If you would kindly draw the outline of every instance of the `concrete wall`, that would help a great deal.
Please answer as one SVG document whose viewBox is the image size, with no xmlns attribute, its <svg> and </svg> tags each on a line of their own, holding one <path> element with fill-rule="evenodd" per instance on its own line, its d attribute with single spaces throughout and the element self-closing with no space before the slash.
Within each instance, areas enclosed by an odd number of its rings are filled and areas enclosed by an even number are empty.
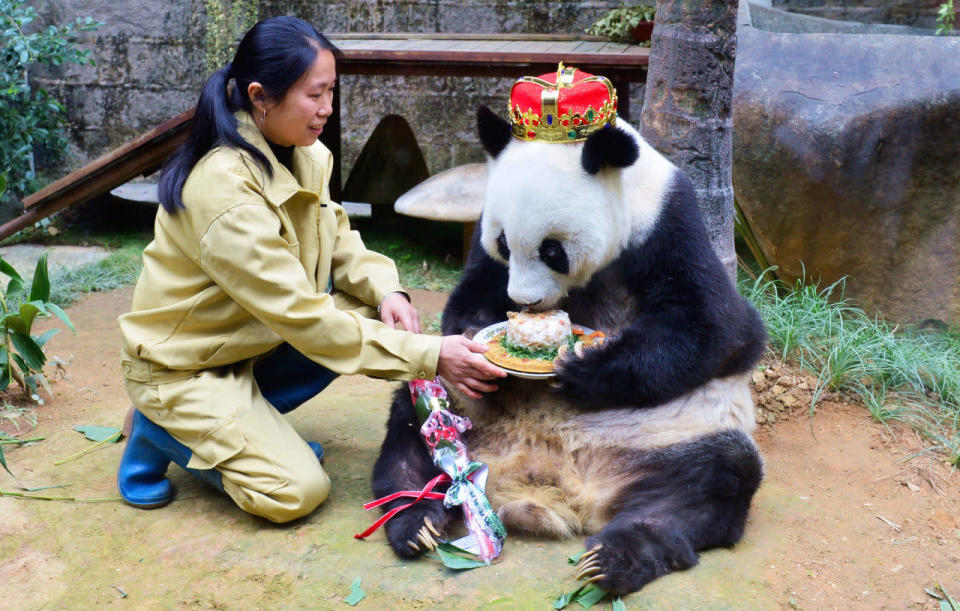
<svg viewBox="0 0 960 611">
<path fill-rule="evenodd" d="M 935 29 L 937 12 L 943 0 L 772 0 L 772 7 L 822 18 L 869 23 L 882 23 Z"/>
<path fill-rule="evenodd" d="M 168 0 L 146 3 L 139 0 L 34 0 L 33 4 L 47 22 L 63 22 L 88 15 L 107 25 L 83 35 L 81 46 L 92 51 L 98 63 L 93 67 L 73 67 L 34 74 L 34 81 L 65 102 L 70 120 L 71 158 L 64 168 L 45 168 L 55 178 L 193 106 L 209 70 L 204 65 L 208 21 L 205 8 L 211 0 Z M 382 116 L 392 113 L 403 115 L 412 125 L 432 173 L 483 157 L 475 135 L 474 114 L 479 102 L 500 110 L 505 105 L 511 79 L 362 77 L 346 76 L 342 79 L 343 153 L 344 181 L 361 147 Z M 620 0 L 600 1 L 355 0 L 336 2 L 306 2 L 287 0 L 259 0 L 260 17 L 291 14 L 304 18 L 326 32 L 398 32 L 581 33 L 605 11 L 620 4 Z M 632 86 L 631 104 L 634 117 L 639 117 L 644 88 Z"/>
</svg>

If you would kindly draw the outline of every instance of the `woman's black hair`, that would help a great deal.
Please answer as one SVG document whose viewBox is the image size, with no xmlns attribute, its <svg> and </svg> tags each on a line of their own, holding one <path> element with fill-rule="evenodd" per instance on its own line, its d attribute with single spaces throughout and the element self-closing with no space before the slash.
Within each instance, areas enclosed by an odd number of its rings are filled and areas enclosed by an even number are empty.
<svg viewBox="0 0 960 611">
<path fill-rule="evenodd" d="M 182 190 L 189 174 L 199 159 L 216 146 L 225 145 L 249 152 L 270 177 L 273 172 L 266 157 L 239 134 L 236 119 L 232 113 L 239 109 L 254 111 L 247 90 L 250 83 L 259 81 L 270 98 L 280 100 L 294 83 L 311 68 L 321 50 L 331 51 L 337 60 L 342 59 L 342 52 L 312 25 L 296 17 L 282 16 L 263 20 L 254 25 L 243 37 L 232 61 L 214 73 L 205 83 L 196 106 L 191 129 L 187 139 L 163 167 L 158 187 L 159 200 L 165 210 L 172 215 L 183 206 Z M 229 80 L 234 80 L 234 86 L 228 91 Z"/>
</svg>

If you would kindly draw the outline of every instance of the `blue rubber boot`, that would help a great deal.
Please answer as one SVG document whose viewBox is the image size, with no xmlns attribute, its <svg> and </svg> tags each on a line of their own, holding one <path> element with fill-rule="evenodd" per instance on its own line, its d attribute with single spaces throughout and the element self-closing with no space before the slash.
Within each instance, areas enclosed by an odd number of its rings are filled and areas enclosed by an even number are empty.
<svg viewBox="0 0 960 611">
<path fill-rule="evenodd" d="M 312 449 L 318 460 L 322 465 L 324 461 L 324 449 L 322 445 L 318 442 L 314 442 L 310 441 L 312 442 L 307 442 L 308 446 Z"/>
<path fill-rule="evenodd" d="M 176 440 L 164 429 L 150 420 L 134 409 L 131 429 L 117 475 L 119 492 L 125 501 L 132 506 L 148 509 L 164 506 L 172 500 L 174 493 L 172 484 L 165 476 L 169 463 L 174 462 L 195 476 L 223 492 L 221 473 L 215 469 L 205 470 L 190 469 L 186 467 L 192 455 L 191 450 Z"/>
</svg>

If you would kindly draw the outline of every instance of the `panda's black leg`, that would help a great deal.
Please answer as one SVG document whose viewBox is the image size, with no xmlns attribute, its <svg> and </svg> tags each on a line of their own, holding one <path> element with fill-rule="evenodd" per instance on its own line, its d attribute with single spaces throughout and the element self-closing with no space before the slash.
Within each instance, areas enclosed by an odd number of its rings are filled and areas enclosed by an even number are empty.
<svg viewBox="0 0 960 611">
<path fill-rule="evenodd" d="M 655 452 L 641 458 L 637 466 L 645 475 L 625 490 L 618 504 L 620 509 L 611 522 L 597 534 L 588 538 L 585 544 L 587 550 L 577 566 L 577 578 L 586 580 L 609 592 L 626 593 L 638 590 L 654 579 L 672 571 L 689 568 L 698 562 L 697 551 L 720 546 L 731 546 L 741 539 L 752 497 L 762 479 L 762 461 L 752 441 L 743 433 L 734 431 L 712 435 L 690 443 Z"/>
<path fill-rule="evenodd" d="M 381 498 L 402 490 L 420 490 L 440 472 L 433 464 L 419 432 L 419 426 L 406 383 L 395 394 L 380 456 L 374 465 L 373 480 L 373 492 L 376 498 Z M 424 499 L 398 513 L 384 525 L 386 536 L 391 546 L 397 554 L 403 557 L 414 557 L 427 550 L 436 547 L 437 540 L 443 538 L 447 526 L 451 521 L 453 512 L 445 508 L 440 500 Z M 411 502 L 411 498 L 404 497 L 383 505 L 384 512 Z"/>
</svg>

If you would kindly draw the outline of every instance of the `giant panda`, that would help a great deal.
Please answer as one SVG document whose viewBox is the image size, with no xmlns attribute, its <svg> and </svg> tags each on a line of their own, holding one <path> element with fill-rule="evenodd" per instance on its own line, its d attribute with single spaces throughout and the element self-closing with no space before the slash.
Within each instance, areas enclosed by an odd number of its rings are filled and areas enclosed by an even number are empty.
<svg viewBox="0 0 960 611">
<path fill-rule="evenodd" d="M 689 177 L 644 141 L 635 129 L 622 120 L 598 130 L 579 143 L 531 142 L 514 137 L 511 123 L 482 106 L 477 112 L 478 134 L 488 156 L 488 179 L 483 210 L 463 275 L 446 304 L 442 320 L 443 334 L 471 334 L 506 318 L 506 311 L 563 309 L 574 322 L 607 333 L 607 342 L 578 356 L 568 351 L 550 383 L 511 376 L 500 381 L 498 390 L 476 401 L 448 386 L 453 411 L 473 421 L 466 438 L 471 457 L 490 466 L 486 492 L 508 531 L 555 538 L 587 536 L 577 575 L 608 591 L 627 594 L 668 572 L 694 566 L 698 550 L 735 544 L 742 536 L 752 498 L 762 479 L 763 461 L 751 434 L 756 422 L 747 380 L 765 345 L 765 329 L 755 309 L 739 295 L 711 247 Z M 377 498 L 401 490 L 419 489 L 439 473 L 426 450 L 406 386 L 395 394 L 380 455 L 374 467 L 373 490 Z M 387 540 L 398 555 L 409 558 L 423 552 L 459 515 L 438 501 L 424 500 L 397 514 L 386 526 Z M 385 511 L 408 500 L 399 500 L 384 507 Z"/>
</svg>

